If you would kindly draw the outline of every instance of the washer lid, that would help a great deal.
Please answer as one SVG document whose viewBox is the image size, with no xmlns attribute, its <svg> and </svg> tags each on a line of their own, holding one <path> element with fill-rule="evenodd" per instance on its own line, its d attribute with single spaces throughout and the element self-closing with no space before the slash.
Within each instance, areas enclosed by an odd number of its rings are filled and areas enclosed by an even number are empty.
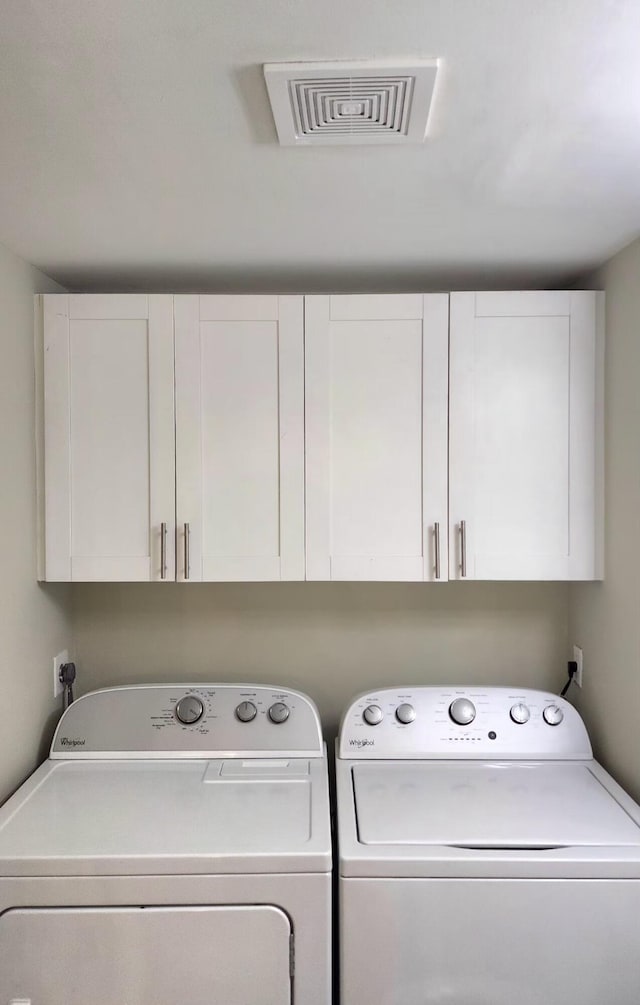
<svg viewBox="0 0 640 1005">
<path fill-rule="evenodd" d="M 443 846 L 476 849 L 537 849 L 576 846 L 640 846 L 640 828 L 592 772 L 587 764 L 536 762 L 459 762 L 437 762 L 363 763 L 352 766 L 358 841 L 366 845 L 402 845 Z"/>
<path fill-rule="evenodd" d="M 0 810 L 0 875 L 96 875 L 269 873 L 329 871 L 331 864 L 330 826 L 326 759 L 277 758 L 238 761 L 231 766 L 224 760 L 110 761 L 49 761 L 39 769 Z"/>
</svg>

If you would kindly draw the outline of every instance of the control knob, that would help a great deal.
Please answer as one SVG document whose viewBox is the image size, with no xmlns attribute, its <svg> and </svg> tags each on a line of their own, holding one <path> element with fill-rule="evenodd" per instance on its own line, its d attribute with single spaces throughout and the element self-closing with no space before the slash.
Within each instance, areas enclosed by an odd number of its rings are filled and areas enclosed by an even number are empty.
<svg viewBox="0 0 640 1005">
<path fill-rule="evenodd" d="M 201 700 L 195 695 L 186 695 L 177 702 L 175 710 L 176 717 L 180 723 L 187 725 L 195 724 L 202 718 L 204 711 L 204 706 Z"/>
<path fill-rule="evenodd" d="M 235 710 L 236 716 L 240 722 L 246 723 L 251 721 L 257 716 L 257 708 L 253 702 L 245 700 L 238 705 Z"/>
<path fill-rule="evenodd" d="M 269 709 L 268 713 L 270 718 L 273 723 L 278 724 L 284 723 L 289 718 L 290 710 L 288 706 L 283 702 L 275 702 Z"/>
<path fill-rule="evenodd" d="M 524 724 L 530 720 L 530 711 L 527 705 L 523 703 L 517 703 L 510 709 L 510 716 L 513 722 L 517 724 Z"/>
<path fill-rule="evenodd" d="M 454 722 L 460 725 L 468 725 L 475 719 L 476 711 L 474 704 L 468 698 L 458 698 L 453 701 L 449 708 L 449 715 Z"/>
<path fill-rule="evenodd" d="M 545 707 L 543 711 L 543 717 L 545 722 L 551 726 L 555 726 L 559 724 L 563 721 L 564 715 L 563 711 L 558 705 L 553 704 Z"/>
<path fill-rule="evenodd" d="M 409 724 L 414 721 L 416 717 L 416 713 L 414 708 L 411 704 L 403 703 L 397 707 L 395 714 L 398 721 L 403 724 Z"/>
<path fill-rule="evenodd" d="M 363 718 L 368 725 L 374 726 L 380 723 L 384 716 L 381 708 L 377 705 L 373 704 L 366 707 L 363 713 Z"/>
</svg>

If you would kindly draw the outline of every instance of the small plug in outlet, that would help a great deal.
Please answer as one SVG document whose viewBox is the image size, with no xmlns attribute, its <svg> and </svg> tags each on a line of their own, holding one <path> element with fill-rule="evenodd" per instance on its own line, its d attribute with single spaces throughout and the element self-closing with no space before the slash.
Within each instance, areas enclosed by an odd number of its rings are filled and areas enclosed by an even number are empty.
<svg viewBox="0 0 640 1005">
<path fill-rule="evenodd" d="M 574 681 L 577 686 L 581 688 L 583 680 L 583 652 L 581 648 L 575 645 L 573 647 L 573 659 L 576 663 L 577 669 L 574 677 Z"/>
<path fill-rule="evenodd" d="M 60 669 L 64 664 L 69 662 L 69 655 L 67 650 L 65 650 L 53 658 L 53 695 L 54 699 L 59 697 L 63 691 L 63 685 L 60 679 Z"/>
</svg>

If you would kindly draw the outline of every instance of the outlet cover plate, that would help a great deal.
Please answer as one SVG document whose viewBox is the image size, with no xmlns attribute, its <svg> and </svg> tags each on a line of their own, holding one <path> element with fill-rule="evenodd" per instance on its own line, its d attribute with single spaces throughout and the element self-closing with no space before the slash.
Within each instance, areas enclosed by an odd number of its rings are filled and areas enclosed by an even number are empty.
<svg viewBox="0 0 640 1005">
<path fill-rule="evenodd" d="M 69 653 L 66 649 L 53 658 L 53 695 L 54 699 L 59 697 L 63 692 L 63 685 L 60 680 L 60 669 L 64 664 L 69 662 Z"/>
<path fill-rule="evenodd" d="M 583 652 L 581 648 L 574 644 L 573 649 L 573 660 L 576 662 L 577 668 L 574 678 L 574 682 L 578 687 L 582 688 L 583 676 Z"/>
</svg>

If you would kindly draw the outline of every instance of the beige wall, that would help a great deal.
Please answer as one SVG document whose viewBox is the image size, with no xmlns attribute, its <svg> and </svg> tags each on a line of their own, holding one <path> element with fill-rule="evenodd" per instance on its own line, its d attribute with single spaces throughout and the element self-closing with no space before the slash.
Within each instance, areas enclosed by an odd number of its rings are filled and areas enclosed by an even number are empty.
<svg viewBox="0 0 640 1005">
<path fill-rule="evenodd" d="M 71 645 L 70 608 L 73 604 L 74 649 L 81 672 L 80 691 L 119 682 L 207 679 L 279 681 L 308 691 L 318 701 L 329 733 L 334 732 L 342 707 L 355 692 L 384 683 L 454 681 L 514 683 L 557 689 L 562 681 L 569 641 L 582 645 L 585 656 L 585 688 L 572 691 L 594 738 L 597 754 L 635 796 L 640 799 L 640 595 L 636 583 L 640 551 L 640 241 L 610 261 L 593 280 L 607 291 L 606 426 L 606 576 L 604 584 L 450 584 L 442 586 L 411 584 L 76 585 L 71 588 L 36 585 L 32 293 L 57 289 L 47 278 L 0 246 L 0 341 L 0 458 L 3 474 L 0 496 L 0 631 L 3 644 L 0 682 L 6 696 L 20 694 L 0 728 L 0 799 L 17 786 L 42 757 L 60 706 L 51 698 L 51 658 Z"/>
<path fill-rule="evenodd" d="M 0 801 L 18 785 L 43 757 L 59 704 L 52 700 L 52 658 L 71 643 L 68 590 L 58 587 L 40 587 L 36 581 L 36 537 L 34 344 L 33 335 L 33 293 L 61 289 L 44 276 L 0 245 L 0 469 L 2 473 L 0 492 L 0 681 L 5 707 L 0 730 Z"/>
<path fill-rule="evenodd" d="M 329 735 L 335 731 L 340 712 L 353 693 L 378 685 L 411 682 L 453 682 L 517 683 L 559 690 L 566 661 L 568 587 L 564 584 L 302 584 L 78 585 L 73 587 L 76 654 L 80 669 L 82 690 L 116 683 L 179 680 L 275 681 L 307 691 L 318 703 Z"/>
<path fill-rule="evenodd" d="M 605 579 L 603 583 L 574 585 L 570 590 L 569 640 L 582 646 L 584 654 L 584 686 L 581 692 L 574 688 L 574 699 L 586 719 L 598 757 L 636 799 L 640 799 L 640 486 L 640 241 L 636 241 L 606 264 L 593 279 L 592 286 L 606 289 L 605 442 Z"/>
</svg>

